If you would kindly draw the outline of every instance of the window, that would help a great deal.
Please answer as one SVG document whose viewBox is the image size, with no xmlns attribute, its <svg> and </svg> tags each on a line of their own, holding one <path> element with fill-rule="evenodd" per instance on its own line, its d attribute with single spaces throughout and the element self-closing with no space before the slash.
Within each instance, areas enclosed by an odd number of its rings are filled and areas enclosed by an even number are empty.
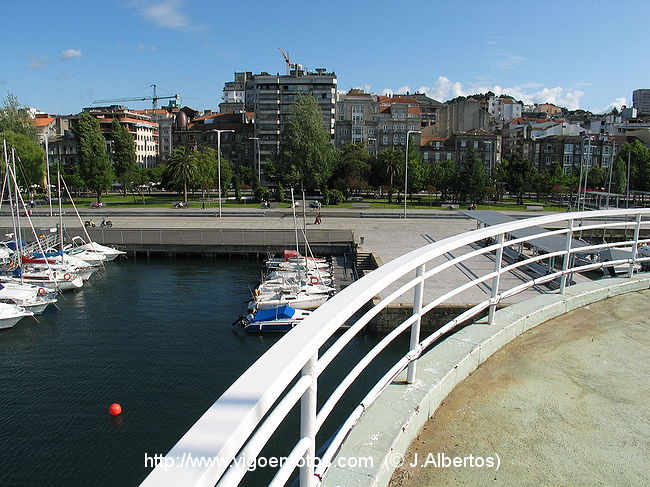
<svg viewBox="0 0 650 487">
<path fill-rule="evenodd" d="M 404 134 L 400 135 L 400 144 L 402 144 L 402 145 L 406 144 L 406 136 L 407 135 Z"/>
<path fill-rule="evenodd" d="M 386 135 L 385 134 L 382 138 L 382 144 L 387 145 L 388 143 L 388 136 Z"/>
<path fill-rule="evenodd" d="M 358 125 L 353 127 L 352 132 L 355 135 L 362 135 L 362 126 L 358 126 Z"/>
<path fill-rule="evenodd" d="M 461 148 L 465 148 L 466 147 L 466 143 L 467 141 L 463 139 L 462 140 L 461 138 L 460 143 Z"/>
<path fill-rule="evenodd" d="M 342 127 L 339 129 L 339 133 L 342 134 L 346 134 L 348 133 L 348 129 L 346 127 Z"/>
<path fill-rule="evenodd" d="M 369 127 L 368 130 L 368 135 L 374 135 L 375 133 L 375 128 L 371 127 Z"/>
<path fill-rule="evenodd" d="M 573 155 L 569 154 L 565 154 L 564 156 L 564 160 L 563 161 L 564 165 L 572 165 L 573 161 Z"/>
<path fill-rule="evenodd" d="M 571 154 L 573 151 L 573 145 L 571 144 L 564 144 L 564 153 L 567 154 Z"/>
<path fill-rule="evenodd" d="M 397 145 L 399 141 L 399 136 L 398 134 L 394 134 L 393 137 L 393 145 Z"/>
<path fill-rule="evenodd" d="M 479 143 L 476 139 L 474 142 L 473 140 L 473 147 L 475 150 L 478 149 L 479 145 Z"/>
</svg>

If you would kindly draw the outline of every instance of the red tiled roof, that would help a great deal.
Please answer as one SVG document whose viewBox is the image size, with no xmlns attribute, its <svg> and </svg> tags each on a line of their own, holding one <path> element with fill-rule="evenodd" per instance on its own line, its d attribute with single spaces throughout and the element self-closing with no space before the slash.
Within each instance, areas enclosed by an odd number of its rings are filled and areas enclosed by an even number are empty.
<svg viewBox="0 0 650 487">
<path fill-rule="evenodd" d="M 408 113 L 411 114 L 420 115 L 421 113 L 419 107 L 415 106 L 417 107 L 408 107 Z"/>
<path fill-rule="evenodd" d="M 428 136 L 424 136 L 422 137 L 421 138 L 421 146 L 426 146 L 433 145 L 433 142 L 440 141 L 440 142 L 444 142 L 448 140 L 447 138 L 441 137 Z"/>
<path fill-rule="evenodd" d="M 56 120 L 55 119 L 54 117 L 38 117 L 33 120 L 35 125 L 38 127 L 42 127 L 47 126 Z"/>
</svg>

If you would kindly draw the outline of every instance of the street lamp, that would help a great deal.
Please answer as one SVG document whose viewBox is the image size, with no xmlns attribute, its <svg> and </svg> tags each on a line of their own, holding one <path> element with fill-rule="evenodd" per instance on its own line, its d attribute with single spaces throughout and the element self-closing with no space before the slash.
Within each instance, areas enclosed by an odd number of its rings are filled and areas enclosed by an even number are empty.
<svg viewBox="0 0 650 487">
<path fill-rule="evenodd" d="M 218 140 L 217 146 L 218 154 L 218 182 L 219 204 L 219 217 L 223 216 L 222 215 L 222 200 L 221 179 L 221 163 L 220 165 L 221 157 L 221 145 L 220 141 L 222 133 L 230 132 L 234 132 L 234 130 L 222 130 L 214 129 L 209 132 L 216 132 L 218 136 L 217 138 Z"/>
<path fill-rule="evenodd" d="M 408 218 L 407 217 L 407 196 L 408 174 L 408 159 L 409 147 L 408 143 L 409 139 L 409 135 L 412 133 L 420 133 L 420 131 L 412 130 L 408 130 L 406 137 L 405 160 L 405 171 L 404 194 L 404 219 Z"/>
<path fill-rule="evenodd" d="M 257 146 L 258 174 L 258 183 L 261 184 L 261 166 L 260 145 L 260 139 L 257 137 L 251 137 L 250 140 L 253 140 L 257 141 Z"/>
</svg>

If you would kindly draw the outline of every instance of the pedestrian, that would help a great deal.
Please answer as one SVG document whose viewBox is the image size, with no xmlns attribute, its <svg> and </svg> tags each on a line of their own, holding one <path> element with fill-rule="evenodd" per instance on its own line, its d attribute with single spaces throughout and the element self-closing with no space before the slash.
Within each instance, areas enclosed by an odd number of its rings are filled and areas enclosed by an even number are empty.
<svg viewBox="0 0 650 487">
<path fill-rule="evenodd" d="M 321 216 L 320 211 L 316 216 L 314 224 L 318 224 L 317 225 L 321 224 Z"/>
<path fill-rule="evenodd" d="M 201 209 L 204 210 L 205 208 L 205 201 L 202 201 L 202 205 Z"/>
</svg>

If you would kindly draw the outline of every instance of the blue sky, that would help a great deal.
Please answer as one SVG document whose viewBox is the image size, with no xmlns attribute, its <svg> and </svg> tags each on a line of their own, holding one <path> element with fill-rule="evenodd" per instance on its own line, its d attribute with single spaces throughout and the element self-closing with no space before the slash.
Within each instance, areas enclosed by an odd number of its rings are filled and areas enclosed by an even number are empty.
<svg viewBox="0 0 650 487">
<path fill-rule="evenodd" d="M 36 0 L 3 4 L 3 40 L 1 49 L 0 94 L 15 93 L 23 104 L 52 113 L 76 113 L 96 99 L 150 95 L 153 82 L 159 86 L 159 94 L 181 93 L 183 103 L 199 109 L 218 109 L 224 82 L 232 80 L 234 71 L 284 72 L 284 62 L 277 48 L 281 47 L 296 61 L 311 69 L 322 67 L 336 71 L 341 92 L 358 86 L 374 92 L 420 90 L 441 101 L 460 95 L 489 90 L 508 93 L 527 102 L 548 102 L 600 112 L 631 101 L 632 89 L 650 88 L 647 31 L 650 8 L 649 0 L 554 0 L 536 1 L 518 0 L 338 1 L 257 1 L 238 2 L 217 0 L 74 0 L 57 2 Z M 145 102 L 128 104 L 135 109 L 151 106 Z"/>
</svg>

